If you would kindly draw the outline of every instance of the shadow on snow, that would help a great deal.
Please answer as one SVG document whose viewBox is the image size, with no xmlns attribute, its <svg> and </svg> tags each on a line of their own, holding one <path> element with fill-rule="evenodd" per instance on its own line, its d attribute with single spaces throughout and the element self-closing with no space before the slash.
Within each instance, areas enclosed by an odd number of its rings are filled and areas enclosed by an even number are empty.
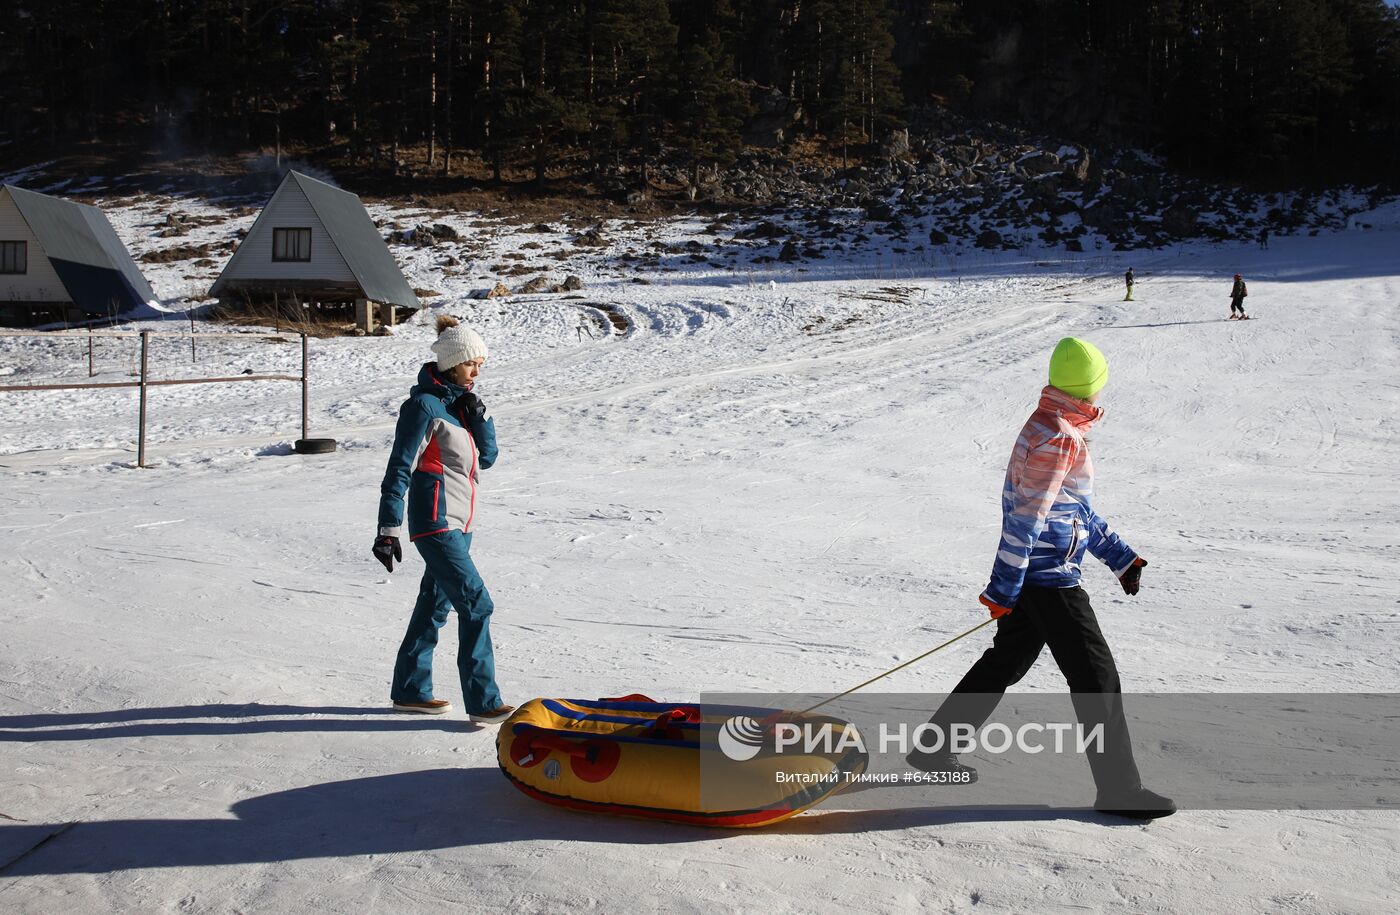
<svg viewBox="0 0 1400 915">
<path fill-rule="evenodd" d="M 569 841 L 643 845 L 681 844 L 734 838 L 738 832 L 583 814 L 557 809 L 529 799 L 512 788 L 495 768 L 425 770 L 312 785 L 248 799 L 232 805 L 233 819 L 135 819 L 0 827 L 0 846 L 8 863 L 0 865 L 0 876 L 100 873 L 141 868 L 196 867 L 423 851 L 522 841 Z M 760 831 L 769 836 L 812 837 L 834 834 L 900 830 L 965 822 L 1040 821 L 1068 818 L 1116 822 L 1089 810 L 963 808 L 844 811 L 802 816 Z"/>
</svg>

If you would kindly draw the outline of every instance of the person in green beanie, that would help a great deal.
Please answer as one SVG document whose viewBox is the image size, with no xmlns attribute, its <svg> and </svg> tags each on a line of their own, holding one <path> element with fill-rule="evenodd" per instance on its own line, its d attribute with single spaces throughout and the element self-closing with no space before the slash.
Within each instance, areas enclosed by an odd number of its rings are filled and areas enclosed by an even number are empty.
<svg viewBox="0 0 1400 915">
<path fill-rule="evenodd" d="M 1134 818 L 1154 818 L 1175 812 L 1172 801 L 1142 787 L 1123 712 L 1119 674 L 1088 597 L 1080 586 L 1081 562 L 1086 552 L 1108 565 L 1127 595 L 1137 595 L 1145 562 L 1091 507 L 1094 474 L 1085 434 L 1104 414 L 1094 403 L 1108 379 L 1108 362 L 1095 345 L 1071 336 L 1060 341 L 1050 358 L 1049 385 L 1042 390 L 1039 405 L 1020 432 L 1009 463 L 1002 494 L 1003 520 L 1001 538 L 989 584 L 978 599 L 998 622 L 993 644 L 970 669 L 930 721 L 945 735 L 955 724 L 981 729 L 1007 688 L 1023 678 L 1047 645 L 1069 685 L 1077 715 L 1086 728 L 1104 726 L 1103 751 L 1087 753 L 1098 791 L 1096 809 Z M 907 760 L 923 771 L 959 771 L 966 782 L 976 774 L 949 753 L 933 754 L 914 751 Z"/>
</svg>

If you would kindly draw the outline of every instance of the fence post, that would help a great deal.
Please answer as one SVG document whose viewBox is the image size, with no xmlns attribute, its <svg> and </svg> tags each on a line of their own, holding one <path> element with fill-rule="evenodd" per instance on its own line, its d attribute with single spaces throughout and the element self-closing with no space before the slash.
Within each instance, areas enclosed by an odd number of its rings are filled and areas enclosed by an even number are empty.
<svg viewBox="0 0 1400 915">
<path fill-rule="evenodd" d="M 90 323 L 88 326 L 89 333 L 88 338 L 88 346 L 89 378 L 94 377 L 95 373 L 94 366 L 93 339 L 93 330 Z"/>
<path fill-rule="evenodd" d="M 308 406 L 309 394 L 308 371 L 308 337 L 304 331 L 301 335 L 302 363 L 301 379 L 302 395 L 302 440 L 309 438 L 309 416 Z"/>
<path fill-rule="evenodd" d="M 139 394 L 138 468 L 145 468 L 145 441 L 147 402 L 148 346 L 150 331 L 141 331 L 141 352 Z"/>
</svg>

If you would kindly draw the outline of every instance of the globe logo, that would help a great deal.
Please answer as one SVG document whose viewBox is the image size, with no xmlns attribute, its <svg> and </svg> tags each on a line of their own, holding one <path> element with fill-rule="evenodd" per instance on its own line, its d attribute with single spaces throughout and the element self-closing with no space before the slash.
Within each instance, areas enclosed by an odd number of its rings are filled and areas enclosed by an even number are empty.
<svg viewBox="0 0 1400 915">
<path fill-rule="evenodd" d="M 735 761 L 748 761 L 758 755 L 763 746 L 764 727 L 757 721 L 747 716 L 735 716 L 728 719 L 718 732 L 718 743 L 725 756 Z"/>
</svg>

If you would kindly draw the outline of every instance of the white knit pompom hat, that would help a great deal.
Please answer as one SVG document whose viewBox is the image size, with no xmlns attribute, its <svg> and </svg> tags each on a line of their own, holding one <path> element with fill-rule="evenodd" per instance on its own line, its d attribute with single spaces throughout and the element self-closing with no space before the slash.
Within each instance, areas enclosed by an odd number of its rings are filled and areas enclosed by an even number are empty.
<svg viewBox="0 0 1400 915">
<path fill-rule="evenodd" d="M 479 359 L 486 359 L 488 355 L 488 348 L 482 337 L 468 326 L 459 324 L 449 316 L 444 316 L 438 320 L 439 335 L 431 346 L 431 350 L 436 356 L 437 367 L 441 370 L 446 371 L 461 363 Z"/>
</svg>

